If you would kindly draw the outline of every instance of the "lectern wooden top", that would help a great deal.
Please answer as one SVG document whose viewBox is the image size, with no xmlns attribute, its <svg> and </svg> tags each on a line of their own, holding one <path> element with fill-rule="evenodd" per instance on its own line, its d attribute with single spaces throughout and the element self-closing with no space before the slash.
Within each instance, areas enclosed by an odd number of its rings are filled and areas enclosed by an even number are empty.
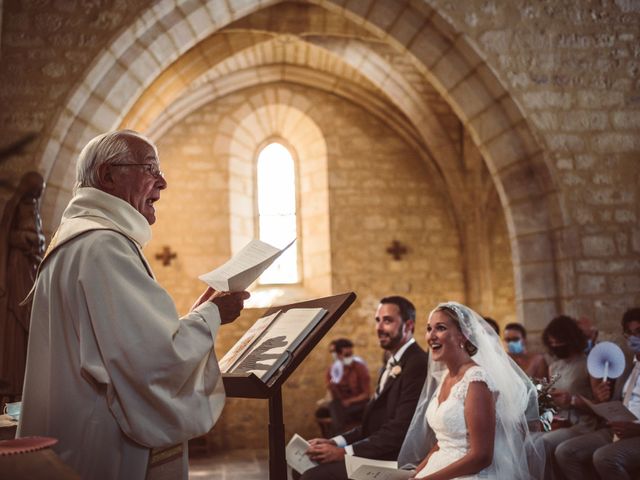
<svg viewBox="0 0 640 480">
<path fill-rule="evenodd" d="M 342 294 L 280 306 L 272 307 L 264 314 L 269 315 L 279 310 L 284 312 L 290 309 L 299 308 L 323 308 L 327 310 L 326 314 L 315 327 L 292 353 L 290 357 L 282 366 L 279 371 L 275 374 L 265 383 L 254 374 L 224 374 L 223 379 L 226 392 L 228 397 L 254 398 L 270 398 L 274 391 L 279 391 L 282 385 L 299 365 L 355 300 L 357 294 L 351 292 Z"/>
</svg>

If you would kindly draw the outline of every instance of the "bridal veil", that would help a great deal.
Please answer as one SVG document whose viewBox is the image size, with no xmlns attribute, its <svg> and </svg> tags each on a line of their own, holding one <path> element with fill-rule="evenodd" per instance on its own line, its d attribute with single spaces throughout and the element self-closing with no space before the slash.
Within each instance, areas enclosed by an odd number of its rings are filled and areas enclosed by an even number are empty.
<svg viewBox="0 0 640 480">
<path fill-rule="evenodd" d="M 499 337 L 488 323 L 478 314 L 471 309 L 456 302 L 447 302 L 439 305 L 431 312 L 430 317 L 435 311 L 446 309 L 455 314 L 463 334 L 478 350 L 471 359 L 484 369 L 496 387 L 496 428 L 492 469 L 497 479 L 527 480 L 541 478 L 544 461 L 544 454 L 535 448 L 529 430 L 526 412 L 531 417 L 531 411 L 537 412 L 537 391 L 531 380 L 504 351 Z M 436 439 L 426 420 L 427 407 L 440 382 L 446 373 L 446 366 L 440 362 L 433 362 L 430 354 L 427 377 L 413 418 L 401 449 L 398 460 L 399 466 L 418 465 L 435 443 Z"/>
</svg>

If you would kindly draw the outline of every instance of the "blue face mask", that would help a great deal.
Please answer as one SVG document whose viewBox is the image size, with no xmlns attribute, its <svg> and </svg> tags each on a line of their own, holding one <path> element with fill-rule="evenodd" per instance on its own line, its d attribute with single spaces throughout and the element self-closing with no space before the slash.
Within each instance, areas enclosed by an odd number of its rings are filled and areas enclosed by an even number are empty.
<svg viewBox="0 0 640 480">
<path fill-rule="evenodd" d="M 627 337 L 627 342 L 630 349 L 635 353 L 640 353 L 640 336 L 634 335 Z"/>
<path fill-rule="evenodd" d="M 592 339 L 588 339 L 587 341 L 587 345 L 584 351 L 587 355 L 592 349 L 594 345 Z"/>
<path fill-rule="evenodd" d="M 519 354 L 523 353 L 524 349 L 524 345 L 521 339 L 520 340 L 507 342 L 507 346 L 509 353 L 514 354 Z"/>
</svg>

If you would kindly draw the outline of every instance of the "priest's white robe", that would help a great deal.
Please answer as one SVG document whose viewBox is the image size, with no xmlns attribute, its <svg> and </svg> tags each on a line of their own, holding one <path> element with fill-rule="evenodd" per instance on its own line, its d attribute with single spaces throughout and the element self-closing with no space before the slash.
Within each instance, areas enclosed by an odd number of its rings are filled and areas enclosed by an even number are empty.
<svg viewBox="0 0 640 480">
<path fill-rule="evenodd" d="M 209 431 L 221 413 L 224 402 L 224 391 L 213 346 L 220 319 L 217 307 L 208 301 L 180 319 L 174 304 L 167 292 L 155 281 L 140 249 L 150 237 L 150 229 L 143 216 L 124 201 L 96 189 L 82 188 L 72 200 L 63 215 L 63 220 L 39 272 L 34 294 L 22 412 L 17 436 L 44 435 L 60 440 L 53 450 L 86 480 L 145 479 L 151 448 L 183 444 L 181 476 L 186 480 L 188 467 L 186 441 Z"/>
</svg>

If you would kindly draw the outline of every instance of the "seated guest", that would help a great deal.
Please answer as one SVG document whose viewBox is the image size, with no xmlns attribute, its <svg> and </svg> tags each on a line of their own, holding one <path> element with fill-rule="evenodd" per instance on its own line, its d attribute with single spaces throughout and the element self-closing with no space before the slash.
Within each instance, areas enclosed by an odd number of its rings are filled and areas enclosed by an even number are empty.
<svg viewBox="0 0 640 480">
<path fill-rule="evenodd" d="M 327 373 L 326 382 L 332 398 L 329 407 L 332 423 L 332 429 L 334 434 L 342 432 L 347 425 L 359 422 L 370 396 L 370 376 L 366 365 L 362 359 L 353 355 L 353 343 L 347 339 L 337 339 L 334 344 L 337 357 L 336 363 L 340 365 L 339 369 L 335 369 L 335 363 Z"/>
<path fill-rule="evenodd" d="M 332 439 L 318 438 L 310 440 L 310 446 L 307 455 L 321 464 L 307 471 L 302 476 L 302 480 L 348 480 L 344 459 L 345 455 L 354 455 L 368 458 L 386 460 L 396 460 L 401 446 L 417 404 L 427 372 L 427 355 L 414 340 L 413 336 L 415 321 L 415 307 L 407 299 L 397 296 L 382 298 L 377 309 L 375 318 L 376 332 L 381 348 L 389 351 L 391 355 L 377 385 L 376 392 L 365 408 L 361 426 Z"/>
<path fill-rule="evenodd" d="M 528 353 L 526 342 L 527 332 L 524 326 L 518 323 L 510 323 L 505 327 L 504 334 L 504 341 L 506 345 L 509 356 L 516 362 L 525 373 L 531 377 L 541 379 L 547 375 L 547 365 L 542 354 Z"/>
<path fill-rule="evenodd" d="M 316 402 L 317 408 L 315 416 L 320 425 L 324 435 L 326 422 L 330 422 L 331 416 L 329 409 L 329 405 L 332 399 L 330 390 L 327 388 L 325 395 Z M 329 352 L 332 358 L 332 363 L 327 370 L 327 375 L 331 375 L 333 379 L 334 372 L 338 369 L 337 365 L 342 363 L 337 359 L 337 355 L 335 349 L 335 344 L 336 340 L 334 338 L 329 345 Z M 337 376 L 338 381 L 342 374 L 341 370 Z"/>
<path fill-rule="evenodd" d="M 584 352 L 588 354 L 597 342 L 599 331 L 593 324 L 589 318 L 585 317 L 581 317 L 576 321 L 579 327 L 587 339 L 587 346 Z"/>
<path fill-rule="evenodd" d="M 574 319 L 568 316 L 562 315 L 553 319 L 547 326 L 543 332 L 543 342 L 551 356 L 548 371 L 549 378 L 558 376 L 554 388 L 551 392 L 554 401 L 558 408 L 558 414 L 554 420 L 553 431 L 536 433 L 536 442 L 544 449 L 546 457 L 545 479 L 562 477 L 554 458 L 553 453 L 558 445 L 568 439 L 593 431 L 596 427 L 596 419 L 579 399 L 578 394 L 592 399 L 590 382 L 587 367 L 587 359 L 584 352 L 587 342 L 582 332 Z"/>
<path fill-rule="evenodd" d="M 625 422 L 608 422 L 605 427 L 578 437 L 572 438 L 560 444 L 556 450 L 556 457 L 566 477 L 572 479 L 594 479 L 594 467 L 601 479 L 631 479 L 640 469 L 640 420 Z M 628 344 L 634 355 L 632 365 L 628 365 L 624 374 L 616 380 L 613 391 L 609 382 L 598 381 L 594 390 L 596 401 L 622 400 L 623 404 L 639 419 L 640 419 L 640 308 L 633 308 L 624 313 L 622 320 L 622 328 Z"/>
</svg>

